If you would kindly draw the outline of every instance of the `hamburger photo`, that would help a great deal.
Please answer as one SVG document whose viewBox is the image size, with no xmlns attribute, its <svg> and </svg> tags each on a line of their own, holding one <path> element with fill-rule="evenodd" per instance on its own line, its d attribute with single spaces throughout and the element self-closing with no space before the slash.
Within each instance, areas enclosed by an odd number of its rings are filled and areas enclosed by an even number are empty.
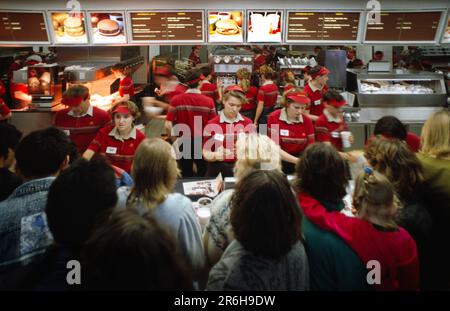
<svg viewBox="0 0 450 311">
<path fill-rule="evenodd" d="M 216 33 L 223 35 L 235 35 L 239 33 L 240 29 L 238 25 L 235 20 L 229 19 L 221 19 L 223 20 L 219 20 L 215 23 L 216 29 Z"/>
<path fill-rule="evenodd" d="M 104 36 L 114 36 L 118 35 L 121 31 L 120 25 L 115 21 L 110 19 L 103 19 L 97 23 L 97 27 L 99 34 L 103 35 Z"/>
<path fill-rule="evenodd" d="M 84 35 L 85 31 L 84 30 L 84 26 L 81 18 L 79 17 L 68 17 L 68 18 L 64 20 L 64 29 L 65 33 L 67 36 L 78 37 Z"/>
</svg>

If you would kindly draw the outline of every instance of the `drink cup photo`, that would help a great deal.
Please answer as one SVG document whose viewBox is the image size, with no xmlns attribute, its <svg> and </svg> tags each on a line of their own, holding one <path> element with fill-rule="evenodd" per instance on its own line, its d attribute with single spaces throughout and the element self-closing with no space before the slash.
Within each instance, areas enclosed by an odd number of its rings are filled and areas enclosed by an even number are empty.
<svg viewBox="0 0 450 311">
<path fill-rule="evenodd" d="M 276 31 L 278 29 L 278 25 L 280 16 L 277 14 L 269 14 L 267 17 L 268 20 L 270 24 L 270 31 Z"/>
<path fill-rule="evenodd" d="M 351 133 L 350 131 L 343 131 L 342 130 L 341 135 L 343 146 L 344 148 L 348 148 L 351 147 L 350 139 Z"/>
</svg>

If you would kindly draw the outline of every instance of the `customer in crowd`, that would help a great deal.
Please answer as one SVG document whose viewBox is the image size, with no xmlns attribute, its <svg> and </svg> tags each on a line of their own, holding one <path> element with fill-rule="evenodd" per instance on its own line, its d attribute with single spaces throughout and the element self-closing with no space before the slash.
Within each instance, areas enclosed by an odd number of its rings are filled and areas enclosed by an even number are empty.
<svg viewBox="0 0 450 311">
<path fill-rule="evenodd" d="M 374 131 L 373 135 L 381 135 L 387 138 L 394 138 L 406 141 L 410 149 L 414 152 L 418 152 L 420 148 L 420 137 L 415 134 L 415 133 L 407 131 L 406 127 L 400 120 L 393 116 L 385 116 L 380 118 L 375 125 Z"/>
<path fill-rule="evenodd" d="M 111 117 L 108 112 L 105 111 L 90 104 L 90 100 L 89 89 L 83 85 L 76 85 L 69 88 L 63 95 L 62 102 L 68 108 L 58 111 L 55 116 L 54 124 L 57 128 L 65 132 L 75 144 L 79 153 L 82 154 L 85 152 L 89 145 L 96 136 L 99 130 L 107 125 L 111 122 Z"/>
<path fill-rule="evenodd" d="M 27 135 L 18 145 L 15 152 L 16 162 L 16 173 L 25 180 L 23 184 L 14 190 L 7 200 L 0 202 L 0 271 L 4 271 L 15 266 L 31 262 L 37 254 L 41 254 L 52 241 L 52 237 L 48 228 L 44 211 L 50 186 L 58 174 L 68 166 L 71 149 L 71 142 L 65 134 L 55 128 L 47 128 L 47 129 L 35 131 Z"/>
<path fill-rule="evenodd" d="M 310 77 L 310 80 L 305 83 L 304 91 L 310 99 L 311 103 L 310 107 L 306 113 L 311 120 L 315 122 L 322 114 L 324 109 L 324 105 L 322 101 L 323 96 L 328 90 L 327 82 L 329 78 L 328 76 L 330 72 L 327 68 L 318 65 L 309 69 L 309 70 L 304 72 Z"/>
<path fill-rule="evenodd" d="M 236 239 L 227 247 L 220 260 L 210 271 L 207 290 L 309 290 L 309 272 L 308 261 L 303 244 L 301 226 L 302 216 L 294 194 L 287 179 L 282 173 L 271 171 L 255 170 L 244 176 L 238 183 L 231 201 L 231 222 L 234 234 Z"/>
<path fill-rule="evenodd" d="M 235 177 L 238 181 L 247 173 L 252 170 L 258 169 L 267 170 L 276 170 L 281 172 L 281 160 L 279 152 L 279 148 L 268 136 L 257 134 L 250 134 L 250 135 L 239 137 L 236 144 L 236 152 L 237 160 L 234 172 Z M 211 205 L 211 217 L 204 233 L 204 244 L 208 267 L 210 268 L 217 263 L 228 245 L 234 240 L 234 236 L 230 220 L 231 205 L 230 201 L 234 191 L 233 189 L 227 189 L 220 193 L 213 201 Z"/>
<path fill-rule="evenodd" d="M 366 279 L 367 271 L 362 261 L 351 247 L 341 237 L 319 227 L 304 217 L 302 224 L 307 254 L 309 258 L 311 290 L 326 291 L 358 291 L 371 289 Z M 346 171 L 346 166 L 344 161 L 333 148 L 324 144 L 314 144 L 306 149 L 297 168 L 297 176 L 295 182 L 295 187 L 298 192 L 306 192 L 313 198 L 322 204 L 328 213 L 334 211 L 340 212 L 345 208 L 343 199 L 346 194 L 346 187 L 348 183 L 348 175 Z"/>
<path fill-rule="evenodd" d="M 356 217 L 350 217 L 336 211 L 327 211 L 325 207 L 307 191 L 301 191 L 297 197 L 307 219 L 322 229 L 328 230 L 336 234 L 348 244 L 362 260 L 364 266 L 368 268 L 372 267 L 371 284 L 375 290 L 382 291 L 405 290 L 417 290 L 419 286 L 419 264 L 416 244 L 408 232 L 394 222 L 399 205 L 394 188 L 387 178 L 367 166 L 364 171 L 358 176 L 355 182 L 355 189 L 353 195 L 353 205 L 356 211 Z M 333 148 L 328 151 L 336 153 Z"/>
<path fill-rule="evenodd" d="M 104 223 L 95 230 L 85 247 L 83 257 L 83 287 L 88 290 L 132 290 L 157 291 L 192 290 L 192 280 L 188 270 L 177 252 L 177 245 L 173 238 L 154 217 L 148 214 L 142 215 L 130 209 L 116 212 Z"/>
<path fill-rule="evenodd" d="M 423 176 L 422 167 L 418 159 L 405 142 L 397 139 L 389 139 L 379 136 L 372 139 L 372 140 L 366 148 L 365 155 L 371 167 L 388 178 L 392 184 L 403 206 L 404 207 L 400 208 L 396 217 L 396 222 L 401 226 L 406 229 L 416 242 L 418 249 L 421 275 L 420 282 L 421 284 L 420 289 L 429 289 L 430 265 L 430 253 L 432 222 L 431 217 L 424 204 L 421 194 L 421 190 L 423 182 Z"/>
<path fill-rule="evenodd" d="M 262 83 L 258 91 L 257 100 L 257 105 L 255 115 L 254 123 L 257 127 L 258 124 L 267 124 L 267 116 L 273 111 L 276 104 L 279 92 L 278 91 L 278 87 L 273 80 L 276 78 L 276 72 L 272 68 L 267 65 L 263 65 L 259 70 L 260 75 Z"/>
<path fill-rule="evenodd" d="M 7 199 L 12 192 L 22 183 L 22 179 L 12 172 L 13 166 L 15 159 L 15 150 L 23 134 L 12 125 L 0 123 L 0 193 L 0 201 Z"/>
<path fill-rule="evenodd" d="M 309 98 L 302 92 L 296 89 L 291 89 L 283 95 L 281 102 L 283 108 L 275 111 L 270 114 L 268 118 L 268 132 L 270 137 L 280 145 L 281 149 L 295 157 L 299 157 L 306 147 L 315 142 L 315 137 L 314 126 L 310 118 L 304 114 L 305 109 L 309 106 L 310 102 Z M 283 172 L 287 174 L 292 174 L 295 170 L 295 164 L 289 162 L 283 161 Z"/>
<path fill-rule="evenodd" d="M 423 127 L 421 138 L 421 149 L 418 157 L 423 167 L 425 180 L 423 188 L 424 198 L 433 222 L 432 244 L 433 250 L 433 270 L 431 274 L 433 286 L 433 289 L 450 289 L 450 256 L 450 179 L 450 112 L 444 110 L 435 113 L 428 118 Z"/>
<path fill-rule="evenodd" d="M 257 102 L 258 88 L 251 84 L 251 74 L 249 70 L 245 68 L 241 68 L 236 72 L 236 76 L 238 80 L 239 85 L 242 89 L 247 99 L 247 103 L 243 104 L 240 112 L 243 116 L 247 117 L 253 121 L 255 117 L 256 107 Z"/>
<path fill-rule="evenodd" d="M 140 215 L 151 213 L 159 223 L 168 229 L 178 241 L 181 251 L 189 267 L 194 271 L 196 279 L 201 278 L 205 262 L 201 237 L 201 229 L 190 200 L 186 197 L 178 193 L 172 193 L 179 172 L 173 150 L 168 143 L 159 138 L 145 139 L 137 150 L 132 170 L 132 177 L 134 181 L 133 187 L 123 187 L 118 190 L 119 201 L 118 208 L 137 210 Z"/>
<path fill-rule="evenodd" d="M 235 152 L 235 143 L 239 135 L 256 132 L 256 128 L 253 124 L 252 120 L 239 114 L 243 104 L 247 103 L 247 99 L 242 89 L 238 85 L 233 85 L 226 89 L 222 100 L 224 107 L 217 116 L 210 120 L 204 130 L 203 156 L 207 163 L 206 177 L 214 177 L 221 173 L 223 177 L 232 177 L 234 166 L 236 161 Z"/>
<path fill-rule="evenodd" d="M 80 158 L 58 176 L 49 189 L 46 211 L 49 227 L 54 239 L 54 243 L 47 250 L 43 257 L 9 275 L 4 285 L 9 290 L 21 290 L 56 291 L 77 289 L 81 286 L 75 283 L 70 285 L 67 280 L 68 273 L 71 271 L 66 264 L 72 260 L 82 261 L 80 257 L 82 248 L 91 234 L 97 222 L 109 216 L 117 202 L 117 197 L 113 170 L 102 157 L 95 157 L 90 161 Z M 79 277 L 82 283 L 84 282 L 84 266 Z"/>
<path fill-rule="evenodd" d="M 94 154 L 98 153 L 103 155 L 109 160 L 110 164 L 119 167 L 127 172 L 131 172 L 131 165 L 133 161 L 134 155 L 139 145 L 145 138 L 144 134 L 134 126 L 134 122 L 140 115 L 138 107 L 131 101 L 122 102 L 115 106 L 112 111 L 112 115 L 114 124 L 106 126 L 100 130 L 94 139 L 89 145 L 86 151 L 84 152 L 83 157 L 89 160 Z"/>
<path fill-rule="evenodd" d="M 178 137 L 176 147 L 181 153 L 180 165 L 183 177 L 190 177 L 194 176 L 194 163 L 197 169 L 196 176 L 204 176 L 206 172 L 206 164 L 202 158 L 202 149 L 197 147 L 202 145 L 203 130 L 208 122 L 216 116 L 215 105 L 212 99 L 201 94 L 200 87 L 200 83 L 202 75 L 200 70 L 196 69 L 192 69 L 186 76 L 186 83 L 189 88 L 185 93 L 173 97 L 170 103 L 170 107 L 166 117 L 165 129 L 168 136 Z M 174 123 L 178 125 L 178 129 L 172 132 Z"/>
</svg>

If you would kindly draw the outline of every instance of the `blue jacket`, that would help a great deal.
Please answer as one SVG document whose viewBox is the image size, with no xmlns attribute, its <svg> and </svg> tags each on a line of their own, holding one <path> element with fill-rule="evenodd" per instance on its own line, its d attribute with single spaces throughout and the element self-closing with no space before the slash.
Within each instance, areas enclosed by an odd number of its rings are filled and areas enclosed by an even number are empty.
<svg viewBox="0 0 450 311">
<path fill-rule="evenodd" d="M 52 182 L 54 181 L 55 177 L 48 177 L 30 181 L 23 184 L 14 191 L 7 200 L 0 202 L 0 272 L 5 271 L 16 266 L 26 264 L 32 261 L 36 255 L 43 253 L 47 247 L 53 242 L 53 238 L 49 230 L 45 214 L 45 209 L 48 191 Z"/>
</svg>

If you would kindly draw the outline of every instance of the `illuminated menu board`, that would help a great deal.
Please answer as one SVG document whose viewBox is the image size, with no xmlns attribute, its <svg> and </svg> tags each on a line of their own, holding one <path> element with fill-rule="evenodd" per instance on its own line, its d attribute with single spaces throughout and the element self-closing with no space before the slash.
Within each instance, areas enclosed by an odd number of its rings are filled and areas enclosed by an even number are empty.
<svg viewBox="0 0 450 311">
<path fill-rule="evenodd" d="M 366 42 L 381 42 L 398 41 L 409 42 L 413 41 L 424 42 L 434 42 L 442 13 L 443 12 L 380 12 L 380 24 L 368 24 L 367 27 L 365 39 Z"/>
<path fill-rule="evenodd" d="M 360 12 L 288 12 L 287 35 L 286 42 L 315 41 L 344 41 L 348 42 L 353 41 L 357 41 L 358 33 L 358 28 L 360 16 Z"/>
<path fill-rule="evenodd" d="M 0 42 L 9 43 L 50 43 L 46 27 L 44 13 L 40 12 L 0 12 Z"/>
<path fill-rule="evenodd" d="M 203 19 L 203 11 L 187 11 L 185 12 L 130 12 L 131 37 L 133 42 L 151 42 L 155 41 L 164 42 L 204 42 Z"/>
</svg>

